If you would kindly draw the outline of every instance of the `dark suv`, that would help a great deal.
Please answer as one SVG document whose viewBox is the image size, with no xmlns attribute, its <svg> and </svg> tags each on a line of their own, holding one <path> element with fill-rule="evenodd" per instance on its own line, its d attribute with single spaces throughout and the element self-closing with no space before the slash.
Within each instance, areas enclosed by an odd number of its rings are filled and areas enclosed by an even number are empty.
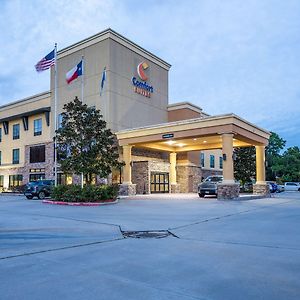
<svg viewBox="0 0 300 300">
<path fill-rule="evenodd" d="M 204 197 L 206 195 L 217 195 L 217 184 L 222 182 L 223 178 L 223 176 L 219 175 L 216 175 L 212 176 L 208 176 L 203 182 L 198 185 L 198 193 L 200 197 Z"/>
<path fill-rule="evenodd" d="M 25 188 L 24 195 L 25 195 L 27 199 L 31 199 L 36 196 L 37 197 L 40 199 L 44 199 L 45 197 L 50 196 L 52 189 L 54 185 L 54 181 L 52 180 L 41 180 L 37 181 L 34 181 L 27 183 Z"/>
</svg>

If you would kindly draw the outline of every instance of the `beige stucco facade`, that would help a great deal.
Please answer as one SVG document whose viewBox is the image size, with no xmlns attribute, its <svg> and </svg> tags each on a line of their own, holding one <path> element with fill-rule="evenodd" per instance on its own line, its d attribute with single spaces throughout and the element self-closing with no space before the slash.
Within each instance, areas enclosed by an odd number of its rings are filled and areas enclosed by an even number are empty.
<svg viewBox="0 0 300 300">
<path fill-rule="evenodd" d="M 41 165 L 31 164 L 26 156 L 26 149 L 32 146 L 45 145 L 52 142 L 50 131 L 50 104 L 51 100 L 50 93 L 47 92 L 24 99 L 0 107 L 0 122 L 1 140 L 0 144 L 1 160 L 0 169 L 1 185 L 6 188 L 10 188 L 9 175 L 22 175 L 30 173 L 30 168 L 33 172 L 37 169 L 45 169 L 47 165 Z M 34 120 L 41 120 L 41 135 L 34 135 Z M 19 137 L 15 139 L 13 137 L 13 129 L 14 125 L 19 125 Z M 13 161 L 13 149 L 19 150 L 19 158 L 17 163 Z M 5 122 L 8 127 L 8 131 L 5 130 Z"/>
</svg>

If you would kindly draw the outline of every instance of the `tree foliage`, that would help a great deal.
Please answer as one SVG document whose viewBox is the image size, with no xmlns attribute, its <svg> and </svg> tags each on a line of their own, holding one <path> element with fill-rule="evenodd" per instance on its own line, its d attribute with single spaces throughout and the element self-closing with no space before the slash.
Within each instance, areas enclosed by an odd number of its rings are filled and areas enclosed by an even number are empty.
<svg viewBox="0 0 300 300">
<path fill-rule="evenodd" d="M 300 151 L 299 147 L 295 146 L 287 149 L 283 154 L 283 155 L 276 157 L 273 161 L 272 169 L 273 171 L 276 175 L 276 177 L 280 177 L 283 181 L 294 181 L 299 182 L 300 180 Z"/>
<path fill-rule="evenodd" d="M 274 165 L 278 160 L 279 157 L 281 156 L 280 153 L 284 148 L 286 144 L 286 141 L 280 137 L 277 133 L 271 132 L 271 135 L 269 140 L 269 144 L 266 148 L 266 159 L 267 163 L 266 172 L 266 179 L 269 180 L 276 180 L 276 176 L 275 172 Z"/>
<path fill-rule="evenodd" d="M 251 178 L 255 177 L 256 172 L 255 155 L 256 154 L 255 147 L 241 147 L 239 148 L 235 148 L 234 151 L 235 158 L 234 163 L 234 173 L 235 179 L 241 181 L 242 184 L 246 183 L 251 181 Z"/>
<path fill-rule="evenodd" d="M 56 131 L 56 135 L 58 148 L 58 161 L 63 172 L 87 175 L 88 184 L 92 174 L 97 175 L 101 177 L 105 177 L 112 172 L 112 168 L 117 168 L 122 165 L 118 160 L 118 151 L 116 138 L 109 129 L 106 128 L 106 124 L 99 110 L 84 104 L 76 97 L 73 101 L 64 105 L 64 111 L 62 114 L 62 123 L 60 128 Z"/>
</svg>

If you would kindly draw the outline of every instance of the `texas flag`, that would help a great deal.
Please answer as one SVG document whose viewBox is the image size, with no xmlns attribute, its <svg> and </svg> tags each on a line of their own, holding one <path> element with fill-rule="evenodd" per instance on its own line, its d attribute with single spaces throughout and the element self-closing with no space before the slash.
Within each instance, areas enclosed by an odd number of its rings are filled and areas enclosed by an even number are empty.
<svg viewBox="0 0 300 300">
<path fill-rule="evenodd" d="M 69 85 L 73 80 L 74 80 L 83 74 L 82 61 L 82 59 L 77 65 L 68 72 L 66 74 L 66 80 Z"/>
</svg>

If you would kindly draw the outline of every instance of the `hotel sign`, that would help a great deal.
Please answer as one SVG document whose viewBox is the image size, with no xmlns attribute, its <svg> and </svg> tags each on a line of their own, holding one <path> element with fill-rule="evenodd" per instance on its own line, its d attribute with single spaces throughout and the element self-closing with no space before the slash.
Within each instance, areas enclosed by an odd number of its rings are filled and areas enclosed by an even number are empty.
<svg viewBox="0 0 300 300">
<path fill-rule="evenodd" d="M 154 90 L 152 86 L 145 82 L 148 80 L 148 76 L 146 75 L 146 71 L 149 67 L 149 65 L 145 62 L 141 62 L 137 67 L 137 72 L 139 79 L 135 78 L 137 77 L 132 77 L 132 83 L 134 87 L 134 92 L 135 92 L 144 96 L 150 98 Z"/>
<path fill-rule="evenodd" d="M 163 139 L 172 138 L 174 137 L 174 134 L 173 133 L 169 133 L 167 134 L 163 134 L 162 137 Z"/>
</svg>

